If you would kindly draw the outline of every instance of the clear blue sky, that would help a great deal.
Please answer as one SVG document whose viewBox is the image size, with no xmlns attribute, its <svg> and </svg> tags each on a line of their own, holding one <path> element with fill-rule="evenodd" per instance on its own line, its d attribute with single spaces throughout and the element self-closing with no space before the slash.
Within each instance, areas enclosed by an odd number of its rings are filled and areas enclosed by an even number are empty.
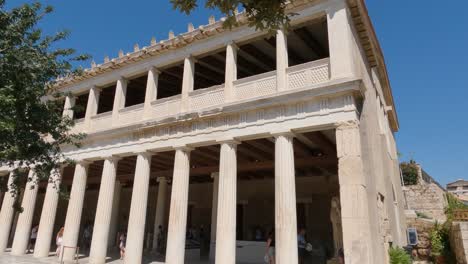
<svg viewBox="0 0 468 264">
<path fill-rule="evenodd" d="M 427 172 L 443 184 L 461 178 L 468 179 L 468 38 L 468 1 L 455 1 L 449 5 L 436 1 L 421 1 L 395 0 L 391 1 L 367 0 L 369 11 L 382 46 L 386 60 L 397 108 L 401 128 L 397 135 L 397 143 L 403 159 L 415 158 Z M 172 9 L 168 0 L 134 0 L 130 1 L 114 0 L 81 0 L 77 1 L 49 0 L 43 2 L 55 6 L 55 12 L 47 17 L 41 25 L 46 33 L 51 33 L 64 28 L 71 30 L 72 34 L 69 39 L 63 42 L 63 46 L 76 48 L 79 52 L 91 54 L 97 62 L 101 63 L 105 55 L 116 57 L 119 50 L 131 51 L 134 43 L 139 43 L 140 47 L 148 45 L 152 35 L 159 39 L 166 39 L 169 30 L 174 30 L 175 34 L 186 31 L 187 23 L 191 22 L 196 26 L 207 23 L 209 15 L 214 14 L 219 19 L 219 14 L 211 10 L 200 9 L 189 17 Z M 11 5 L 25 1 L 6 0 Z"/>
</svg>

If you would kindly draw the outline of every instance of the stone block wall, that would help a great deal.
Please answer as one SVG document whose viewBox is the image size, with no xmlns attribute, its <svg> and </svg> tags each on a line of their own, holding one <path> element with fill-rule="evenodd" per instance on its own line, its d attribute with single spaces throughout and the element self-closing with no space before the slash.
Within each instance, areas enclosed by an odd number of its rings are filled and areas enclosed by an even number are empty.
<svg viewBox="0 0 468 264">
<path fill-rule="evenodd" d="M 452 249 L 456 256 L 457 262 L 457 264 L 467 264 L 468 262 L 468 222 L 453 222 L 452 227 L 451 237 L 451 241 Z"/>
<path fill-rule="evenodd" d="M 403 189 L 406 199 L 407 205 L 407 209 L 414 210 L 442 223 L 446 221 L 446 216 L 444 212 L 447 203 L 445 195 L 445 190 L 441 188 L 435 183 L 426 183 L 424 182 L 416 185 L 404 186 Z"/>
<path fill-rule="evenodd" d="M 412 253 L 413 257 L 417 260 L 422 261 L 429 261 L 430 253 L 430 233 L 434 226 L 435 222 L 434 220 L 418 218 L 407 218 L 407 224 L 408 228 L 416 228 L 418 235 L 418 244 L 413 248 Z"/>
</svg>

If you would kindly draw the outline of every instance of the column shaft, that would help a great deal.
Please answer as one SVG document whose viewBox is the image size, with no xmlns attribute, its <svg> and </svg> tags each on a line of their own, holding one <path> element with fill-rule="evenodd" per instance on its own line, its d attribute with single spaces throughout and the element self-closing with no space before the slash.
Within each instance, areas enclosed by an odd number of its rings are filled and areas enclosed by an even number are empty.
<svg viewBox="0 0 468 264">
<path fill-rule="evenodd" d="M 287 90 L 287 77 L 286 70 L 288 67 L 288 57 L 287 42 L 287 38 L 284 30 L 277 30 L 276 39 L 276 58 L 277 56 L 276 62 L 277 84 L 277 91 L 282 91 Z"/>
<path fill-rule="evenodd" d="M 182 82 L 181 106 L 181 111 L 185 111 L 189 110 L 189 93 L 193 91 L 194 89 L 194 81 L 195 65 L 194 58 L 190 56 L 184 59 L 183 84 Z"/>
<path fill-rule="evenodd" d="M 159 248 L 158 239 L 159 225 L 164 226 L 165 213 L 166 209 L 167 189 L 167 179 L 163 177 L 159 177 L 161 178 L 158 178 L 159 183 L 157 197 L 156 211 L 155 218 L 153 236 L 153 250 L 155 251 Z"/>
<path fill-rule="evenodd" d="M 10 172 L 8 183 L 8 192 L 5 193 L 0 214 L 0 255 L 3 254 L 7 247 L 11 226 L 14 214 L 14 210 L 13 205 L 15 201 L 15 198 L 11 192 L 11 187 L 10 187 L 13 182 L 14 178 L 13 172 Z"/>
<path fill-rule="evenodd" d="M 216 263 L 231 264 L 235 264 L 236 260 L 236 218 L 237 196 L 237 164 L 236 147 L 237 143 L 229 143 L 221 143 L 220 158 L 219 183 L 218 200 L 218 205 L 217 228 L 216 232 L 217 236 L 216 245 Z"/>
<path fill-rule="evenodd" d="M 99 101 L 100 93 L 100 92 L 99 88 L 95 87 L 94 87 L 89 90 L 89 93 L 87 105 L 85 116 L 85 124 L 87 129 L 90 130 L 91 128 L 91 117 L 97 114 Z"/>
<path fill-rule="evenodd" d="M 34 251 L 34 257 L 39 258 L 48 257 L 50 250 L 51 241 L 52 241 L 54 225 L 56 214 L 59 196 L 59 190 L 61 179 L 61 171 L 52 171 L 50 177 L 51 179 L 48 184 L 43 204 L 39 226 L 37 238 Z"/>
<path fill-rule="evenodd" d="M 87 178 L 87 172 L 89 164 L 84 162 L 78 162 L 75 167 L 75 169 L 69 202 L 65 221 L 63 241 L 63 245 L 70 247 L 76 247 L 78 242 L 81 219 L 86 188 Z M 72 261 L 74 257 L 74 249 L 64 249 L 62 254 L 64 254 L 63 259 L 66 261 Z"/>
<path fill-rule="evenodd" d="M 71 95 L 69 95 L 65 97 L 65 101 L 64 105 L 63 116 L 67 116 L 71 119 L 73 119 L 74 113 L 73 109 L 72 109 L 75 105 L 75 98 Z"/>
<path fill-rule="evenodd" d="M 113 125 L 118 125 L 118 123 L 119 111 L 125 107 L 126 94 L 127 90 L 127 80 L 123 78 L 121 78 L 117 81 L 114 100 L 113 104 L 112 115 L 112 119 Z"/>
<path fill-rule="evenodd" d="M 214 243 L 216 239 L 217 220 L 218 204 L 218 200 L 219 180 L 219 174 L 220 173 L 216 172 L 211 174 L 213 179 L 213 189 L 212 206 L 211 227 L 211 243 Z"/>
<path fill-rule="evenodd" d="M 30 235 L 36 200 L 38 189 L 37 182 L 37 177 L 33 170 L 30 169 L 28 177 L 31 180 L 27 182 L 24 195 L 23 194 L 22 206 L 23 210 L 20 214 L 18 220 L 14 237 L 12 249 L 12 255 L 23 255 L 28 247 Z"/>
<path fill-rule="evenodd" d="M 125 259 L 125 263 L 141 263 L 143 250 L 145 232 L 146 212 L 148 196 L 150 175 L 151 159 L 151 153 L 140 153 L 137 157 L 133 189 L 132 192 L 131 205 L 128 226 L 128 232 Z"/>
<path fill-rule="evenodd" d="M 358 123 L 349 123 L 340 125 L 336 130 L 337 151 L 338 159 L 338 172 L 340 188 L 340 194 L 343 240 L 343 245 L 345 257 L 345 263 L 354 264 L 365 264 L 372 263 L 371 257 L 370 223 L 368 213 L 368 199 L 361 155 L 361 148 L 359 128 Z"/>
<path fill-rule="evenodd" d="M 158 81 L 160 72 L 155 68 L 153 67 L 148 71 L 148 75 L 146 88 L 144 106 L 144 117 L 147 118 L 151 117 L 151 102 L 155 101 L 157 98 L 157 93 Z"/>
<path fill-rule="evenodd" d="M 117 231 L 119 216 L 119 211 L 120 199 L 121 189 L 122 187 L 120 181 L 117 180 L 115 184 L 114 191 L 114 195 L 112 209 L 110 228 L 108 242 L 108 247 L 110 248 L 116 245 L 117 239 L 117 235 L 118 229 Z"/>
<path fill-rule="evenodd" d="M 114 192 L 118 159 L 114 157 L 105 159 L 100 188 L 93 231 L 90 253 L 89 262 L 93 264 L 100 264 L 105 263 L 107 252 L 107 245 L 109 233 Z"/>
<path fill-rule="evenodd" d="M 276 249 L 276 264 L 298 264 L 297 230 L 296 201 L 295 178 L 294 152 L 293 149 L 293 140 L 292 136 L 286 134 L 276 135 L 275 150 L 275 227 Z"/>
<path fill-rule="evenodd" d="M 190 159 L 190 150 L 184 149 L 177 149 L 175 155 L 173 182 L 171 196 L 171 200 L 169 221 L 167 245 L 166 258 L 166 263 L 171 264 L 184 264 L 185 248 L 185 242 L 187 218 L 188 202 Z"/>
<path fill-rule="evenodd" d="M 225 83 L 225 101 L 228 102 L 235 100 L 235 96 L 236 96 L 233 82 L 238 79 L 237 78 L 237 46 L 233 43 L 232 42 L 227 45 L 226 50 Z"/>
</svg>

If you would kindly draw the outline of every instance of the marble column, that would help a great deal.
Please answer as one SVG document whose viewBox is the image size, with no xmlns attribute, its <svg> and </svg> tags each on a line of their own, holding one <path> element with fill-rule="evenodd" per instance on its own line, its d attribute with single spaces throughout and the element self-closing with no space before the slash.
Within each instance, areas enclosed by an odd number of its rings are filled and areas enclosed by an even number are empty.
<svg viewBox="0 0 468 264">
<path fill-rule="evenodd" d="M 287 38 L 286 34 L 284 30 L 277 30 L 276 39 L 276 65 L 277 87 L 277 91 L 282 91 L 287 90 L 287 75 L 286 70 L 288 67 L 288 55 L 287 42 Z"/>
<path fill-rule="evenodd" d="M 16 198 L 11 192 L 11 187 L 10 187 L 13 182 L 15 176 L 11 171 L 8 180 L 8 192 L 5 193 L 0 214 L 0 256 L 4 253 L 7 247 L 11 227 L 13 218 L 15 212 L 13 206 Z"/>
<path fill-rule="evenodd" d="M 89 90 L 89 93 L 88 99 L 85 116 L 85 126 L 87 130 L 91 130 L 91 117 L 96 115 L 97 114 L 99 101 L 100 95 L 100 89 L 94 86 Z"/>
<path fill-rule="evenodd" d="M 65 98 L 64 108 L 63 112 L 63 116 L 67 116 L 68 118 L 73 119 L 74 113 L 73 109 L 72 109 L 75 105 L 75 98 L 72 96 L 74 95 L 67 95 Z"/>
<path fill-rule="evenodd" d="M 218 206 L 217 226 L 216 235 L 217 233 L 216 248 L 216 263 L 221 264 L 236 264 L 236 224 L 237 190 L 237 156 L 236 152 L 238 142 L 235 141 L 221 142 L 219 175 Z"/>
<path fill-rule="evenodd" d="M 191 56 L 184 58 L 184 63 L 183 80 L 182 84 L 181 101 L 181 112 L 190 110 L 189 99 L 189 93 L 193 91 L 194 89 L 194 85 L 195 63 L 195 59 Z"/>
<path fill-rule="evenodd" d="M 116 180 L 115 186 L 114 189 L 114 193 L 112 209 L 110 228 L 108 242 L 108 248 L 110 248 L 114 246 L 116 246 L 117 238 L 119 214 L 120 199 L 121 189 L 122 187 L 120 181 Z"/>
<path fill-rule="evenodd" d="M 280 264 L 298 264 L 297 228 L 296 193 L 295 184 L 295 169 L 293 143 L 293 137 L 290 133 L 275 134 L 275 219 L 276 259 L 275 263 Z"/>
<path fill-rule="evenodd" d="M 107 245 L 110 227 L 113 200 L 117 169 L 117 166 L 119 158 L 115 157 L 107 157 L 104 162 L 104 166 L 102 174 L 98 200 L 95 219 L 94 223 L 92 239 L 89 260 L 89 264 L 101 264 L 105 263 L 107 252 Z"/>
<path fill-rule="evenodd" d="M 327 14 L 327 21 L 330 57 L 330 75 L 332 79 L 347 77 L 353 77 L 356 73 L 356 67 L 354 64 L 354 49 L 357 50 L 357 47 L 353 39 L 353 34 L 351 26 L 353 22 L 346 1 L 336 1 L 334 5 L 331 6 L 326 10 Z"/>
<path fill-rule="evenodd" d="M 132 192 L 131 203 L 128 226 L 128 230 L 125 259 L 125 263 L 141 263 L 143 251 L 145 232 L 146 213 L 148 196 L 150 175 L 151 160 L 152 156 L 148 151 L 143 153 L 138 153 L 135 172 L 133 188 Z"/>
<path fill-rule="evenodd" d="M 188 200 L 190 164 L 190 149 L 185 147 L 180 147 L 176 149 L 174 166 L 172 190 L 171 195 L 170 213 L 169 220 L 167 245 L 166 256 L 166 263 L 171 264 L 184 264 L 185 250 L 186 226 L 187 222 Z"/>
<path fill-rule="evenodd" d="M 226 55 L 225 78 L 225 101 L 228 102 L 235 100 L 236 95 L 233 82 L 238 79 L 237 78 L 237 52 L 238 48 L 235 44 L 235 43 L 231 41 L 231 42 L 227 44 L 226 51 Z"/>
<path fill-rule="evenodd" d="M 121 78 L 117 80 L 113 105 L 112 114 L 112 123 L 113 125 L 117 125 L 119 124 L 118 120 L 119 116 L 119 111 L 125 107 L 126 96 L 127 88 L 127 81 L 125 78 L 121 77 Z"/>
<path fill-rule="evenodd" d="M 159 182 L 157 196 L 156 212 L 155 217 L 153 236 L 153 251 L 157 251 L 159 245 L 158 244 L 158 238 L 159 226 L 164 226 L 164 222 L 166 209 L 167 189 L 167 179 L 164 177 L 158 177 L 157 181 Z"/>
<path fill-rule="evenodd" d="M 23 211 L 20 213 L 16 227 L 12 248 L 12 255 L 24 255 L 27 249 L 29 242 L 30 234 L 36 201 L 37 194 L 38 190 L 37 181 L 37 176 L 31 168 L 28 175 L 29 180 L 26 185 L 25 191 L 23 196 L 22 205 Z"/>
<path fill-rule="evenodd" d="M 218 206 L 218 200 L 219 180 L 219 172 L 214 172 L 210 174 L 213 179 L 213 188 L 212 205 L 211 226 L 211 244 L 215 243 L 216 239 L 217 218 Z"/>
<path fill-rule="evenodd" d="M 71 190 L 70 197 L 68 205 L 64 228 L 63 245 L 70 247 L 76 247 L 78 243 L 82 212 L 86 189 L 87 181 L 87 175 L 89 163 L 84 161 L 81 161 L 76 163 Z M 62 251 L 64 261 L 71 261 L 74 259 L 75 251 L 67 248 Z"/>
<path fill-rule="evenodd" d="M 370 224 L 368 212 L 368 199 L 362 159 L 361 154 L 361 145 L 358 121 L 339 124 L 336 130 L 336 135 L 338 162 L 338 174 L 340 189 L 341 218 L 343 241 L 343 246 L 346 264 L 367 264 L 372 263 L 371 256 Z"/>
<path fill-rule="evenodd" d="M 62 170 L 55 170 L 51 172 L 51 173 L 45 196 L 39 225 L 37 238 L 34 251 L 34 257 L 39 258 L 48 257 L 49 255 L 52 238 L 53 236 L 55 242 L 55 237 L 53 233 L 54 226 L 57 208 L 59 196 L 59 192 L 58 188 L 60 187 Z"/>
<path fill-rule="evenodd" d="M 158 82 L 160 71 L 158 70 L 154 67 L 152 67 L 148 72 L 147 82 L 146 87 L 145 95 L 144 108 L 144 118 L 150 118 L 152 114 L 152 110 L 151 103 L 157 99 Z"/>
</svg>

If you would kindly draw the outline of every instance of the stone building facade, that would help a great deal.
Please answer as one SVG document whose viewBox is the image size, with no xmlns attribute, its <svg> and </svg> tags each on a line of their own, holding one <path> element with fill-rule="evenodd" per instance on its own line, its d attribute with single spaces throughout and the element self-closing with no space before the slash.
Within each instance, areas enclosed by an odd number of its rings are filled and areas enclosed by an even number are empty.
<svg viewBox="0 0 468 264">
<path fill-rule="evenodd" d="M 65 155 L 77 161 L 75 166 L 53 172 L 52 176 L 71 191 L 69 202 L 60 200 L 52 184 L 42 183 L 36 188 L 25 188 L 22 204 L 24 210 L 15 221 L 11 195 L 5 194 L 0 215 L 0 252 L 11 246 L 11 255 L 25 254 L 30 228 L 38 223 L 39 230 L 34 256 L 40 258 L 47 256 L 57 231 L 64 225 L 64 260 L 72 261 L 74 247 L 80 246 L 84 225 L 94 225 L 89 254 L 89 263 L 104 263 L 119 230 L 128 232 L 125 263 L 141 263 L 145 248 L 156 250 L 164 256 L 159 261 L 172 264 L 189 263 L 195 255 L 204 255 L 207 247 L 216 263 L 262 263 L 266 237 L 270 230 L 274 230 L 276 245 L 276 264 L 298 264 L 297 227 L 306 227 L 308 239 L 320 250 L 316 255 L 332 262 L 338 249 L 342 246 L 347 264 L 387 263 L 389 244 L 406 245 L 404 206 L 394 134 L 398 129 L 398 121 L 383 56 L 363 0 L 303 0 L 290 3 L 287 12 L 294 12 L 289 31 L 278 30 L 274 36 L 247 27 L 243 12 L 237 15 L 241 25 L 231 31 L 224 29 L 221 21 L 209 20 L 209 24 L 196 28 L 190 24 L 186 33 L 176 35 L 170 31 L 168 39 L 158 42 L 153 39 L 150 46 L 141 48 L 136 45 L 134 51 L 93 66 L 82 76 L 60 80 L 59 89 L 70 94 L 64 98 L 64 114 L 75 119 L 74 132 L 87 132 L 87 137 L 80 148 L 64 146 Z M 159 225 L 167 232 L 167 244 L 162 253 L 157 234 Z M 84 111 L 73 111 L 73 106 L 82 106 Z M 12 178 L 5 169 L 2 175 Z"/>
</svg>

